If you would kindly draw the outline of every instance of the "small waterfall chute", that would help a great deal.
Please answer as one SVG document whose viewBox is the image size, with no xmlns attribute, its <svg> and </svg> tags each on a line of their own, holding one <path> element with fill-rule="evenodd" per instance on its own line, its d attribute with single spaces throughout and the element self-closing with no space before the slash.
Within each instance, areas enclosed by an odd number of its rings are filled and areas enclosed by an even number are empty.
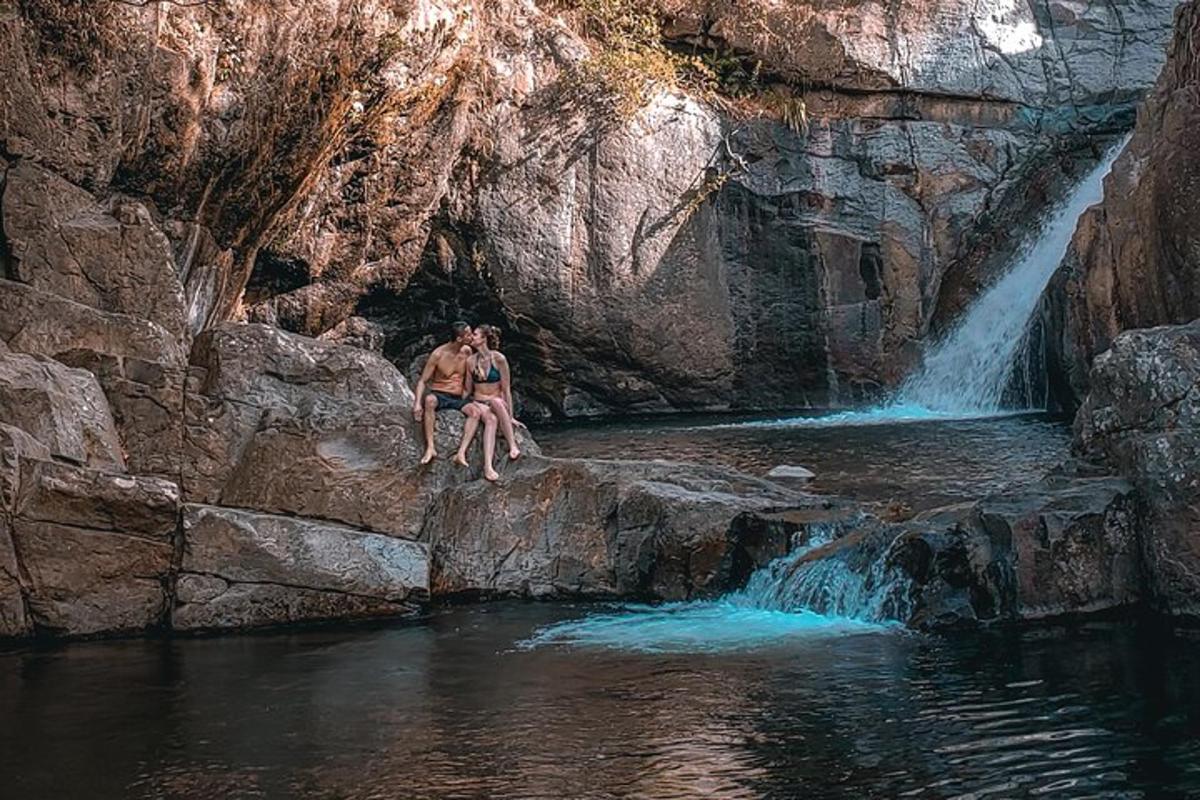
<svg viewBox="0 0 1200 800">
<path fill-rule="evenodd" d="M 926 353 L 922 368 L 902 385 L 893 404 L 898 407 L 917 407 L 963 416 L 983 416 L 1005 411 L 1005 393 L 1024 348 L 1031 322 L 1042 294 L 1067 252 L 1081 214 L 1103 198 L 1103 182 L 1129 137 L 1112 147 L 1046 220 L 1034 241 L 1020 253 L 1006 273 L 969 306 L 959 322 Z"/>
</svg>

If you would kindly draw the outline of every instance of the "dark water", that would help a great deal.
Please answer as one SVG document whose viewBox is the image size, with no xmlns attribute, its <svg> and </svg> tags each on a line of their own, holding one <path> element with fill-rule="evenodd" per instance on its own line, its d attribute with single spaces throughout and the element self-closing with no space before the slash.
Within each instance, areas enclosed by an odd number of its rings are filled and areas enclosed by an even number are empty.
<svg viewBox="0 0 1200 800">
<path fill-rule="evenodd" d="M 870 502 L 902 502 L 917 510 L 980 497 L 1003 487 L 1029 485 L 1069 455 L 1070 429 L 1066 422 L 1040 414 L 985 419 L 880 423 L 878 417 L 855 416 L 871 424 L 824 426 L 817 424 L 766 425 L 759 420 L 750 425 L 729 425 L 728 417 L 639 421 L 535 430 L 536 438 L 547 456 L 681 460 L 730 466 L 760 476 L 778 464 L 803 465 L 817 474 L 810 488 Z"/>
<path fill-rule="evenodd" d="M 440 612 L 425 622 L 368 630 L 265 635 L 199 640 L 96 643 L 0 655 L 0 796 L 15 798 L 699 798 L 1200 798 L 1200 639 L 1191 633 L 1118 623 L 935 638 L 891 631 L 786 636 L 770 646 L 724 653 L 642 653 L 603 648 L 515 647 L 545 623 L 598 612 L 585 607 L 505 604 Z"/>
</svg>

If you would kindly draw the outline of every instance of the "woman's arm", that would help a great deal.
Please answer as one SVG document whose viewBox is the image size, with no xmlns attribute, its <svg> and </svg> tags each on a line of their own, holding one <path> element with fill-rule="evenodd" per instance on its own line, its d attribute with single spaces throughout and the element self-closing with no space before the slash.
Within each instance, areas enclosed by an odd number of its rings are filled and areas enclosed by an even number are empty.
<svg viewBox="0 0 1200 800">
<path fill-rule="evenodd" d="M 499 353 L 496 353 L 502 380 L 502 392 L 506 404 L 508 408 L 509 415 L 514 425 L 525 427 L 515 418 L 515 408 L 513 403 L 510 371 L 508 362 L 506 357 Z"/>
<path fill-rule="evenodd" d="M 463 398 L 468 399 L 472 396 L 474 388 L 475 354 L 467 358 L 466 367 L 466 371 L 463 382 Z"/>
</svg>

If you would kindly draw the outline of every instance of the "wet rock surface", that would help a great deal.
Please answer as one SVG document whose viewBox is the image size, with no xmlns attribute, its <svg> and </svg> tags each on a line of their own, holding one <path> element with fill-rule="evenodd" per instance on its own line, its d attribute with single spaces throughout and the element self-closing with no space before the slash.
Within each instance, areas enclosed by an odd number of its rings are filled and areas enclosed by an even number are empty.
<svg viewBox="0 0 1200 800">
<path fill-rule="evenodd" d="M 1056 476 L 1027 492 L 992 496 L 979 501 L 925 512 L 907 523 L 887 523 L 867 516 L 841 525 L 836 539 L 809 551 L 794 562 L 783 584 L 790 586 L 792 601 L 826 613 L 853 613 L 902 622 L 923 629 L 1043 619 L 1129 607 L 1145 599 L 1134 488 L 1120 478 Z"/>
</svg>

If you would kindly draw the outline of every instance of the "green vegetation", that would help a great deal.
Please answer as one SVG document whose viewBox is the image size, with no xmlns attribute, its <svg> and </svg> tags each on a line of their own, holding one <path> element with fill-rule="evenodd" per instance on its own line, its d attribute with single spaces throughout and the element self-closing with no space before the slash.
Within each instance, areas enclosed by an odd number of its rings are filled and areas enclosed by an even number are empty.
<svg viewBox="0 0 1200 800">
<path fill-rule="evenodd" d="M 705 88 L 713 76 L 700 58 L 672 51 L 663 44 L 661 25 L 656 13 L 639 0 L 565 0 L 561 10 L 587 38 L 595 42 L 597 53 L 569 68 L 564 76 L 565 89 L 604 108 L 619 119 L 629 119 L 641 109 L 655 92 L 664 88 Z"/>
<path fill-rule="evenodd" d="M 592 56 L 566 69 L 564 88 L 575 97 L 605 109 L 620 121 L 630 119 L 661 89 L 682 89 L 717 104 L 736 115 L 768 114 L 779 119 L 796 133 L 807 130 L 807 109 L 802 98 L 783 85 L 767 85 L 761 61 L 729 50 L 689 52 L 668 45 L 664 40 L 661 22 L 652 5 L 639 0 L 559 0 L 557 8 L 593 45 Z"/>
</svg>

